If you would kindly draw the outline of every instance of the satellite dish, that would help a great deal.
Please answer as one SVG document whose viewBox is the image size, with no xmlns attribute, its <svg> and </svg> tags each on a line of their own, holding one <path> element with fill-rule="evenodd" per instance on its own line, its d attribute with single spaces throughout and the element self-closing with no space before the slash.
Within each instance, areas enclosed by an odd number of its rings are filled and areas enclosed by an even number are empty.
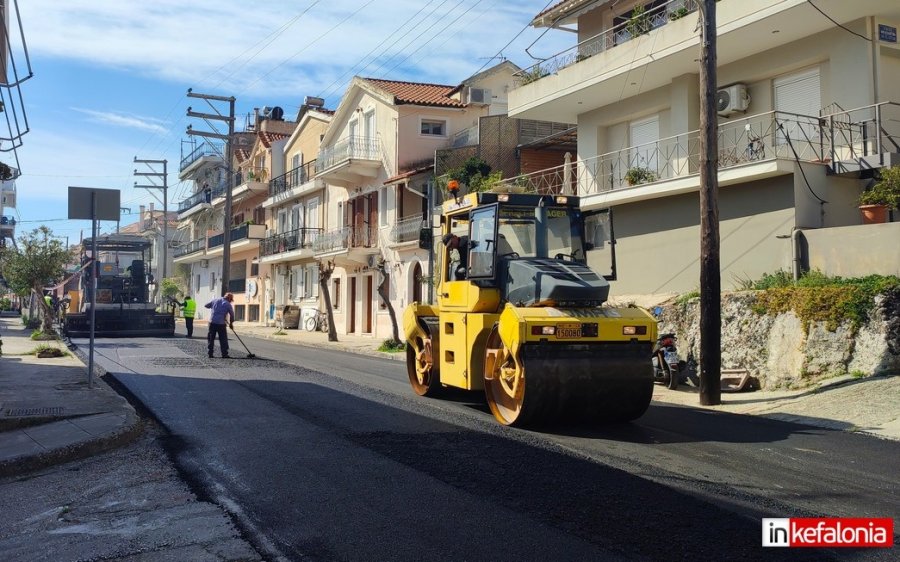
<svg viewBox="0 0 900 562">
<path fill-rule="evenodd" d="M 282 108 L 278 106 L 275 106 L 271 111 L 271 118 L 274 120 L 282 120 L 284 112 Z"/>
<path fill-rule="evenodd" d="M 731 101 L 731 97 L 729 93 L 726 89 L 722 89 L 717 92 L 716 101 L 716 108 L 717 112 L 725 111 L 729 108 Z"/>
</svg>

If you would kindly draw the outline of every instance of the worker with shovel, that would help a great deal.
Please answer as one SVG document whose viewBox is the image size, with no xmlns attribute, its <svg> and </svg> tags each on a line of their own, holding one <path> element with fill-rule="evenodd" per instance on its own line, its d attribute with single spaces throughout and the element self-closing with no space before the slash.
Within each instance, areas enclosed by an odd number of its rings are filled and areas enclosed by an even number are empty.
<svg viewBox="0 0 900 562">
<path fill-rule="evenodd" d="M 229 348 L 227 331 L 227 327 L 231 326 L 233 330 L 234 312 L 232 304 L 233 298 L 233 294 L 229 292 L 222 297 L 213 300 L 205 305 L 205 307 L 211 309 L 211 317 L 209 322 L 208 343 L 208 357 L 213 359 L 214 345 L 216 337 L 218 337 L 223 358 L 229 358 Z"/>
</svg>

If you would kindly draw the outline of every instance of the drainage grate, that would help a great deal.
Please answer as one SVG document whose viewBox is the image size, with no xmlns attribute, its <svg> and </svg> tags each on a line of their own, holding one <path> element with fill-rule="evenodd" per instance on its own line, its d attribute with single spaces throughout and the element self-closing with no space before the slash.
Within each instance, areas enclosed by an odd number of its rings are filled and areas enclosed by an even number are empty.
<svg viewBox="0 0 900 562">
<path fill-rule="evenodd" d="M 5 410 L 4 415 L 7 417 L 36 416 L 41 416 L 62 415 L 64 411 L 64 407 L 39 407 L 35 408 L 14 408 Z"/>
</svg>

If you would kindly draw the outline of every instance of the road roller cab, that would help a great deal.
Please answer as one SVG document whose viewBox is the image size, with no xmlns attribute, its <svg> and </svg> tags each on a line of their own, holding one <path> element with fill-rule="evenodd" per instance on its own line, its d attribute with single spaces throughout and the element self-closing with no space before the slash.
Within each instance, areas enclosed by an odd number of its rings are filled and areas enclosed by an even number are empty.
<svg viewBox="0 0 900 562">
<path fill-rule="evenodd" d="M 653 387 L 652 365 L 648 359 L 656 334 L 656 321 L 647 311 L 637 308 L 613 308 L 604 305 L 609 293 L 609 281 L 587 266 L 587 253 L 599 243 L 613 244 L 607 213 L 582 213 L 577 197 L 533 194 L 473 193 L 443 205 L 435 271 L 436 304 L 412 303 L 404 312 L 404 330 L 407 341 L 407 365 L 411 386 L 418 395 L 437 396 L 445 386 L 484 392 L 496 420 L 508 425 L 523 425 L 570 417 L 624 421 L 640 417 L 649 405 Z M 426 230 L 419 239 L 423 246 L 431 245 L 432 233 Z"/>
</svg>

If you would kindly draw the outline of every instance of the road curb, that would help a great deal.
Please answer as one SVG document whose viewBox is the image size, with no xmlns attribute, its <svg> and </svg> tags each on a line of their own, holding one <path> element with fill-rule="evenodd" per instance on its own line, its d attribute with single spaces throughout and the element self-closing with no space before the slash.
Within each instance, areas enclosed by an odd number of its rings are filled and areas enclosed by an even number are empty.
<svg viewBox="0 0 900 562">
<path fill-rule="evenodd" d="M 401 352 L 393 353 L 382 352 L 374 349 L 370 350 L 363 350 L 350 346 L 344 346 L 339 342 L 325 342 L 328 347 L 364 356 L 374 356 L 397 361 L 405 361 L 405 354 Z M 250 332 L 244 332 L 245 336 L 268 340 L 315 349 L 321 348 L 321 346 L 314 343 L 287 339 L 283 337 L 271 335 L 257 334 Z"/>
<path fill-rule="evenodd" d="M 56 465 L 82 459 L 123 446 L 130 443 L 143 433 L 144 427 L 143 421 L 133 411 L 126 411 L 126 422 L 118 429 L 103 436 L 81 442 L 76 444 L 23 457 L 0 462 L 0 477 L 16 476 L 26 473 Z"/>
</svg>

